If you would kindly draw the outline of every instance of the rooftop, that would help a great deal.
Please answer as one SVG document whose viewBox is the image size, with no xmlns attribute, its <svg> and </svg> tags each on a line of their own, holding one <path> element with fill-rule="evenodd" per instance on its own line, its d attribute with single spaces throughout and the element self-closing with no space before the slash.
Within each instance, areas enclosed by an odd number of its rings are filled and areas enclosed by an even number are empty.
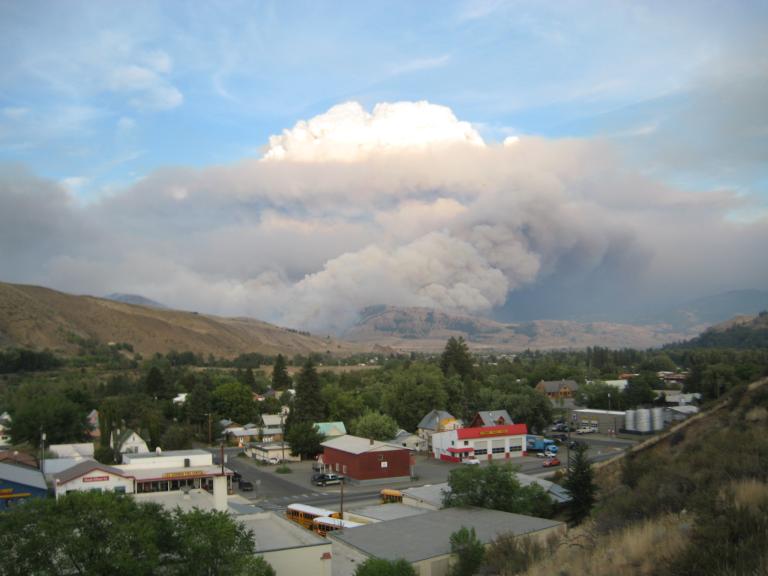
<svg viewBox="0 0 768 576">
<path fill-rule="evenodd" d="M 203 455 L 210 456 L 212 453 L 201 449 L 192 449 L 188 450 L 182 450 L 153 452 L 138 454 L 134 453 L 126 455 L 132 460 L 143 459 L 150 459 L 158 457 L 183 457 L 195 455 Z"/>
<path fill-rule="evenodd" d="M 132 477 L 134 474 L 129 474 L 122 470 L 111 466 L 105 465 L 93 460 L 84 460 L 75 465 L 55 474 L 54 477 L 57 483 L 65 483 L 81 476 L 83 476 L 94 470 L 97 470 L 123 477 Z"/>
<path fill-rule="evenodd" d="M 42 473 L 38 470 L 23 466 L 19 466 L 11 464 L 0 463 L 0 479 L 11 482 L 27 486 L 38 488 L 42 490 L 47 490 L 47 486 Z"/>
<path fill-rule="evenodd" d="M 178 507 L 187 512 L 191 511 L 196 508 L 202 510 L 211 510 L 215 508 L 213 495 L 205 490 L 201 489 L 192 489 L 185 495 L 183 491 L 177 491 L 142 493 L 133 494 L 132 497 L 138 502 L 149 502 L 158 504 L 170 510 L 174 510 Z M 227 498 L 230 514 L 253 514 L 258 509 L 250 504 L 248 500 L 238 495 L 232 495 Z"/>
<path fill-rule="evenodd" d="M 512 533 L 516 535 L 524 535 L 559 526 L 564 526 L 561 522 L 499 511 L 477 508 L 448 508 L 394 520 L 362 526 L 342 533 L 330 533 L 331 538 L 345 543 L 368 555 L 391 560 L 402 558 L 411 563 L 450 553 L 450 537 L 460 526 L 473 527 L 479 540 L 487 544 L 501 534 Z"/>
<path fill-rule="evenodd" d="M 257 553 L 288 549 L 308 546 L 331 545 L 329 541 L 302 527 L 270 512 L 236 516 L 236 520 L 252 531 Z"/>
<path fill-rule="evenodd" d="M 402 450 L 408 450 L 403 447 L 378 441 L 351 435 L 346 435 L 323 441 L 320 446 L 331 448 L 354 454 L 360 454 L 368 452 L 376 452 Z"/>
<path fill-rule="evenodd" d="M 361 516 L 378 521 L 389 521 L 408 517 L 426 513 L 430 511 L 424 509 L 415 507 L 400 503 L 388 503 L 363 507 L 348 511 L 351 516 Z"/>
<path fill-rule="evenodd" d="M 449 486 L 447 482 L 435 484 L 409 488 L 402 490 L 403 495 L 418 501 L 428 504 L 437 508 L 442 508 L 444 493 L 449 491 Z"/>
</svg>

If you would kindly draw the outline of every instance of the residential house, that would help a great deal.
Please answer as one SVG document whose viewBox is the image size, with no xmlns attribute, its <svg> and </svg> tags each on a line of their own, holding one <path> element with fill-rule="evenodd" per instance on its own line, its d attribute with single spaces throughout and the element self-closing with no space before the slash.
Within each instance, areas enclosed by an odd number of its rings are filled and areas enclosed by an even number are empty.
<svg viewBox="0 0 768 576">
<path fill-rule="evenodd" d="M 547 395 L 552 400 L 569 399 L 573 398 L 579 387 L 578 383 L 574 380 L 569 380 L 547 381 L 541 380 L 536 386 L 537 390 Z"/>
<path fill-rule="evenodd" d="M 5 450 L 0 452 L 0 463 L 25 466 L 29 468 L 38 469 L 38 459 L 33 455 L 15 450 Z"/>
<path fill-rule="evenodd" d="M 95 441 L 99 440 L 101 435 L 99 420 L 99 414 L 97 410 L 93 408 L 87 417 L 88 429 L 88 433 L 91 438 Z"/>
<path fill-rule="evenodd" d="M 394 438 L 387 440 L 387 444 L 399 445 L 413 451 L 423 451 L 427 448 L 423 440 L 418 435 L 408 432 L 404 429 L 400 429 Z"/>
<path fill-rule="evenodd" d="M 11 428 L 11 421 L 10 417 L 7 412 L 0 416 L 0 447 L 6 446 L 10 446 L 12 442 L 11 435 L 10 436 Z"/>
<path fill-rule="evenodd" d="M 286 416 L 283 414 L 263 414 L 262 419 L 263 425 L 260 430 L 262 442 L 281 442 L 284 438 L 283 431 L 283 427 Z"/>
<path fill-rule="evenodd" d="M 417 427 L 417 433 L 423 442 L 423 448 L 427 451 L 431 451 L 432 443 L 431 438 L 433 434 L 450 430 L 454 430 L 462 426 L 461 421 L 448 412 L 441 410 L 432 410 L 422 418 Z"/>
<path fill-rule="evenodd" d="M 500 425 L 513 424 L 514 422 L 506 410 L 499 410 L 495 411 L 483 411 L 477 412 L 471 421 L 468 427 L 496 426 Z"/>
<path fill-rule="evenodd" d="M 145 440 L 133 430 L 127 429 L 122 431 L 118 429 L 113 434 L 111 443 L 113 450 L 121 454 L 143 454 L 149 452 L 149 448 Z"/>
</svg>

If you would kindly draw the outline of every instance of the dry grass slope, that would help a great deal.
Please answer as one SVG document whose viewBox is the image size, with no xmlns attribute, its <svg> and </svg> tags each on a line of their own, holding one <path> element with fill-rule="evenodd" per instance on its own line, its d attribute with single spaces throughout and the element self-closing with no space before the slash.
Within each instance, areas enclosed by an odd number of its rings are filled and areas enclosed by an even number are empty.
<svg viewBox="0 0 768 576">
<path fill-rule="evenodd" d="M 63 352 L 75 352 L 78 348 L 72 337 L 96 340 L 100 342 L 123 342 L 132 344 L 136 352 L 146 355 L 173 350 L 215 355 L 219 357 L 233 357 L 242 353 L 253 352 L 265 354 L 306 354 L 312 352 L 346 355 L 370 350 L 372 346 L 301 334 L 253 319 L 245 318 L 227 318 L 173 310 L 163 310 L 128 304 L 87 296 L 76 296 L 41 287 L 0 283 L 0 346 L 21 346 L 35 348 L 48 348 Z"/>
</svg>

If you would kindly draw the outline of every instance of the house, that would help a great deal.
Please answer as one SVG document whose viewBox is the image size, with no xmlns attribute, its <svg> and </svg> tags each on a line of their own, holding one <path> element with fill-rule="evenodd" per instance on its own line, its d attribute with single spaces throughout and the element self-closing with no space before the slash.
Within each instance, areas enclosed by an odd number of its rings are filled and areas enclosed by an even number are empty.
<svg viewBox="0 0 768 576">
<path fill-rule="evenodd" d="M 347 432 L 346 428 L 343 422 L 321 422 L 319 423 L 313 423 L 314 427 L 326 438 L 332 438 L 345 435 Z"/>
<path fill-rule="evenodd" d="M 0 463 L 0 512 L 16 505 L 29 498 L 47 498 L 47 486 L 42 473 L 38 470 L 27 467 L 4 463 Z"/>
<path fill-rule="evenodd" d="M 260 430 L 262 442 L 278 442 L 284 440 L 283 431 L 283 425 L 286 417 L 282 414 L 263 414 L 262 419 L 263 425 Z"/>
<path fill-rule="evenodd" d="M 619 391 L 623 391 L 627 387 L 628 383 L 628 379 L 619 379 L 615 380 L 604 380 L 604 384 L 611 386 L 615 388 Z"/>
<path fill-rule="evenodd" d="M 434 433 L 442 432 L 455 429 L 460 427 L 462 422 L 449 413 L 442 410 L 432 410 L 422 418 L 417 427 L 417 434 L 422 439 L 425 450 L 430 451 L 432 445 L 431 438 Z"/>
<path fill-rule="evenodd" d="M 579 387 L 578 383 L 574 380 L 545 381 L 541 380 L 536 386 L 537 390 L 545 394 L 552 400 L 567 399 L 573 398 Z"/>
<path fill-rule="evenodd" d="M 504 425 L 463 428 L 439 433 L 432 435 L 433 457 L 437 459 L 452 462 L 460 462 L 468 459 L 479 458 L 491 460 L 515 458 L 525 456 L 526 445 L 527 425 L 523 424 L 510 424 Z"/>
<path fill-rule="evenodd" d="M 145 440 L 134 431 L 129 429 L 122 430 L 124 431 L 117 430 L 113 433 L 111 445 L 114 450 L 121 454 L 141 454 L 148 453 L 149 449 Z"/>
<path fill-rule="evenodd" d="M 251 442 L 259 440 L 261 432 L 259 428 L 232 427 L 225 430 L 224 434 L 230 445 L 234 445 L 242 447 Z"/>
<path fill-rule="evenodd" d="M 186 403 L 187 398 L 189 394 L 187 393 L 179 393 L 172 399 L 172 403 L 175 405 L 182 405 Z"/>
<path fill-rule="evenodd" d="M 417 574 L 424 576 L 446 576 L 456 559 L 451 553 L 450 536 L 463 526 L 474 529 L 477 537 L 486 546 L 501 535 L 528 536 L 543 544 L 549 536 L 565 534 L 566 526 L 563 522 L 481 508 L 447 508 L 383 522 L 372 523 L 349 530 L 332 532 L 328 535 L 333 544 L 334 562 L 349 567 L 349 573 L 369 558 L 375 557 L 393 561 L 403 558 L 413 566 Z"/>
<path fill-rule="evenodd" d="M 418 435 L 407 432 L 406 430 L 400 429 L 394 438 L 387 440 L 387 444 L 399 445 L 413 451 L 422 451 L 426 449 L 424 442 Z"/>
<path fill-rule="evenodd" d="M 407 448 L 373 440 L 350 435 L 346 435 L 324 441 L 320 444 L 324 448 L 323 461 L 326 469 L 340 474 L 360 483 L 377 483 L 399 481 L 408 481 L 412 475 L 411 453 Z"/>
<path fill-rule="evenodd" d="M 76 465 L 54 475 L 54 485 L 55 495 L 57 499 L 70 492 L 89 492 L 93 491 L 114 492 L 120 494 L 132 494 L 135 490 L 135 478 L 131 475 L 118 468 L 101 464 L 92 460 L 84 460 Z"/>
<path fill-rule="evenodd" d="M 11 429 L 11 425 L 10 416 L 7 416 L 7 418 L 0 417 L 0 447 L 9 446 L 11 445 L 12 441 L 10 433 Z M 4 416 L 8 414 L 5 412 Z"/>
<path fill-rule="evenodd" d="M 510 424 L 514 423 L 512 419 L 506 410 L 498 410 L 496 411 L 483 411 L 477 412 L 471 421 L 468 427 L 476 427 L 500 425 Z"/>
</svg>

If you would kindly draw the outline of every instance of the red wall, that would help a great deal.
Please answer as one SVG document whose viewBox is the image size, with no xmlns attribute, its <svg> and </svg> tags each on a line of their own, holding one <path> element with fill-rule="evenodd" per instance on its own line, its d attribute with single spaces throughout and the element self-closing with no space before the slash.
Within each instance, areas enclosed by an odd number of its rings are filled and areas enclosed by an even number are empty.
<svg viewBox="0 0 768 576">
<path fill-rule="evenodd" d="M 357 455 L 326 447 L 323 456 L 323 463 L 331 466 L 333 471 L 336 472 L 336 463 L 340 464 L 338 474 L 343 474 L 357 480 L 365 480 L 383 478 L 410 476 L 410 451 L 406 449 L 375 452 L 369 452 Z M 388 463 L 386 468 L 381 467 L 382 460 Z M 347 465 L 347 472 L 343 473 L 343 465 Z"/>
</svg>

